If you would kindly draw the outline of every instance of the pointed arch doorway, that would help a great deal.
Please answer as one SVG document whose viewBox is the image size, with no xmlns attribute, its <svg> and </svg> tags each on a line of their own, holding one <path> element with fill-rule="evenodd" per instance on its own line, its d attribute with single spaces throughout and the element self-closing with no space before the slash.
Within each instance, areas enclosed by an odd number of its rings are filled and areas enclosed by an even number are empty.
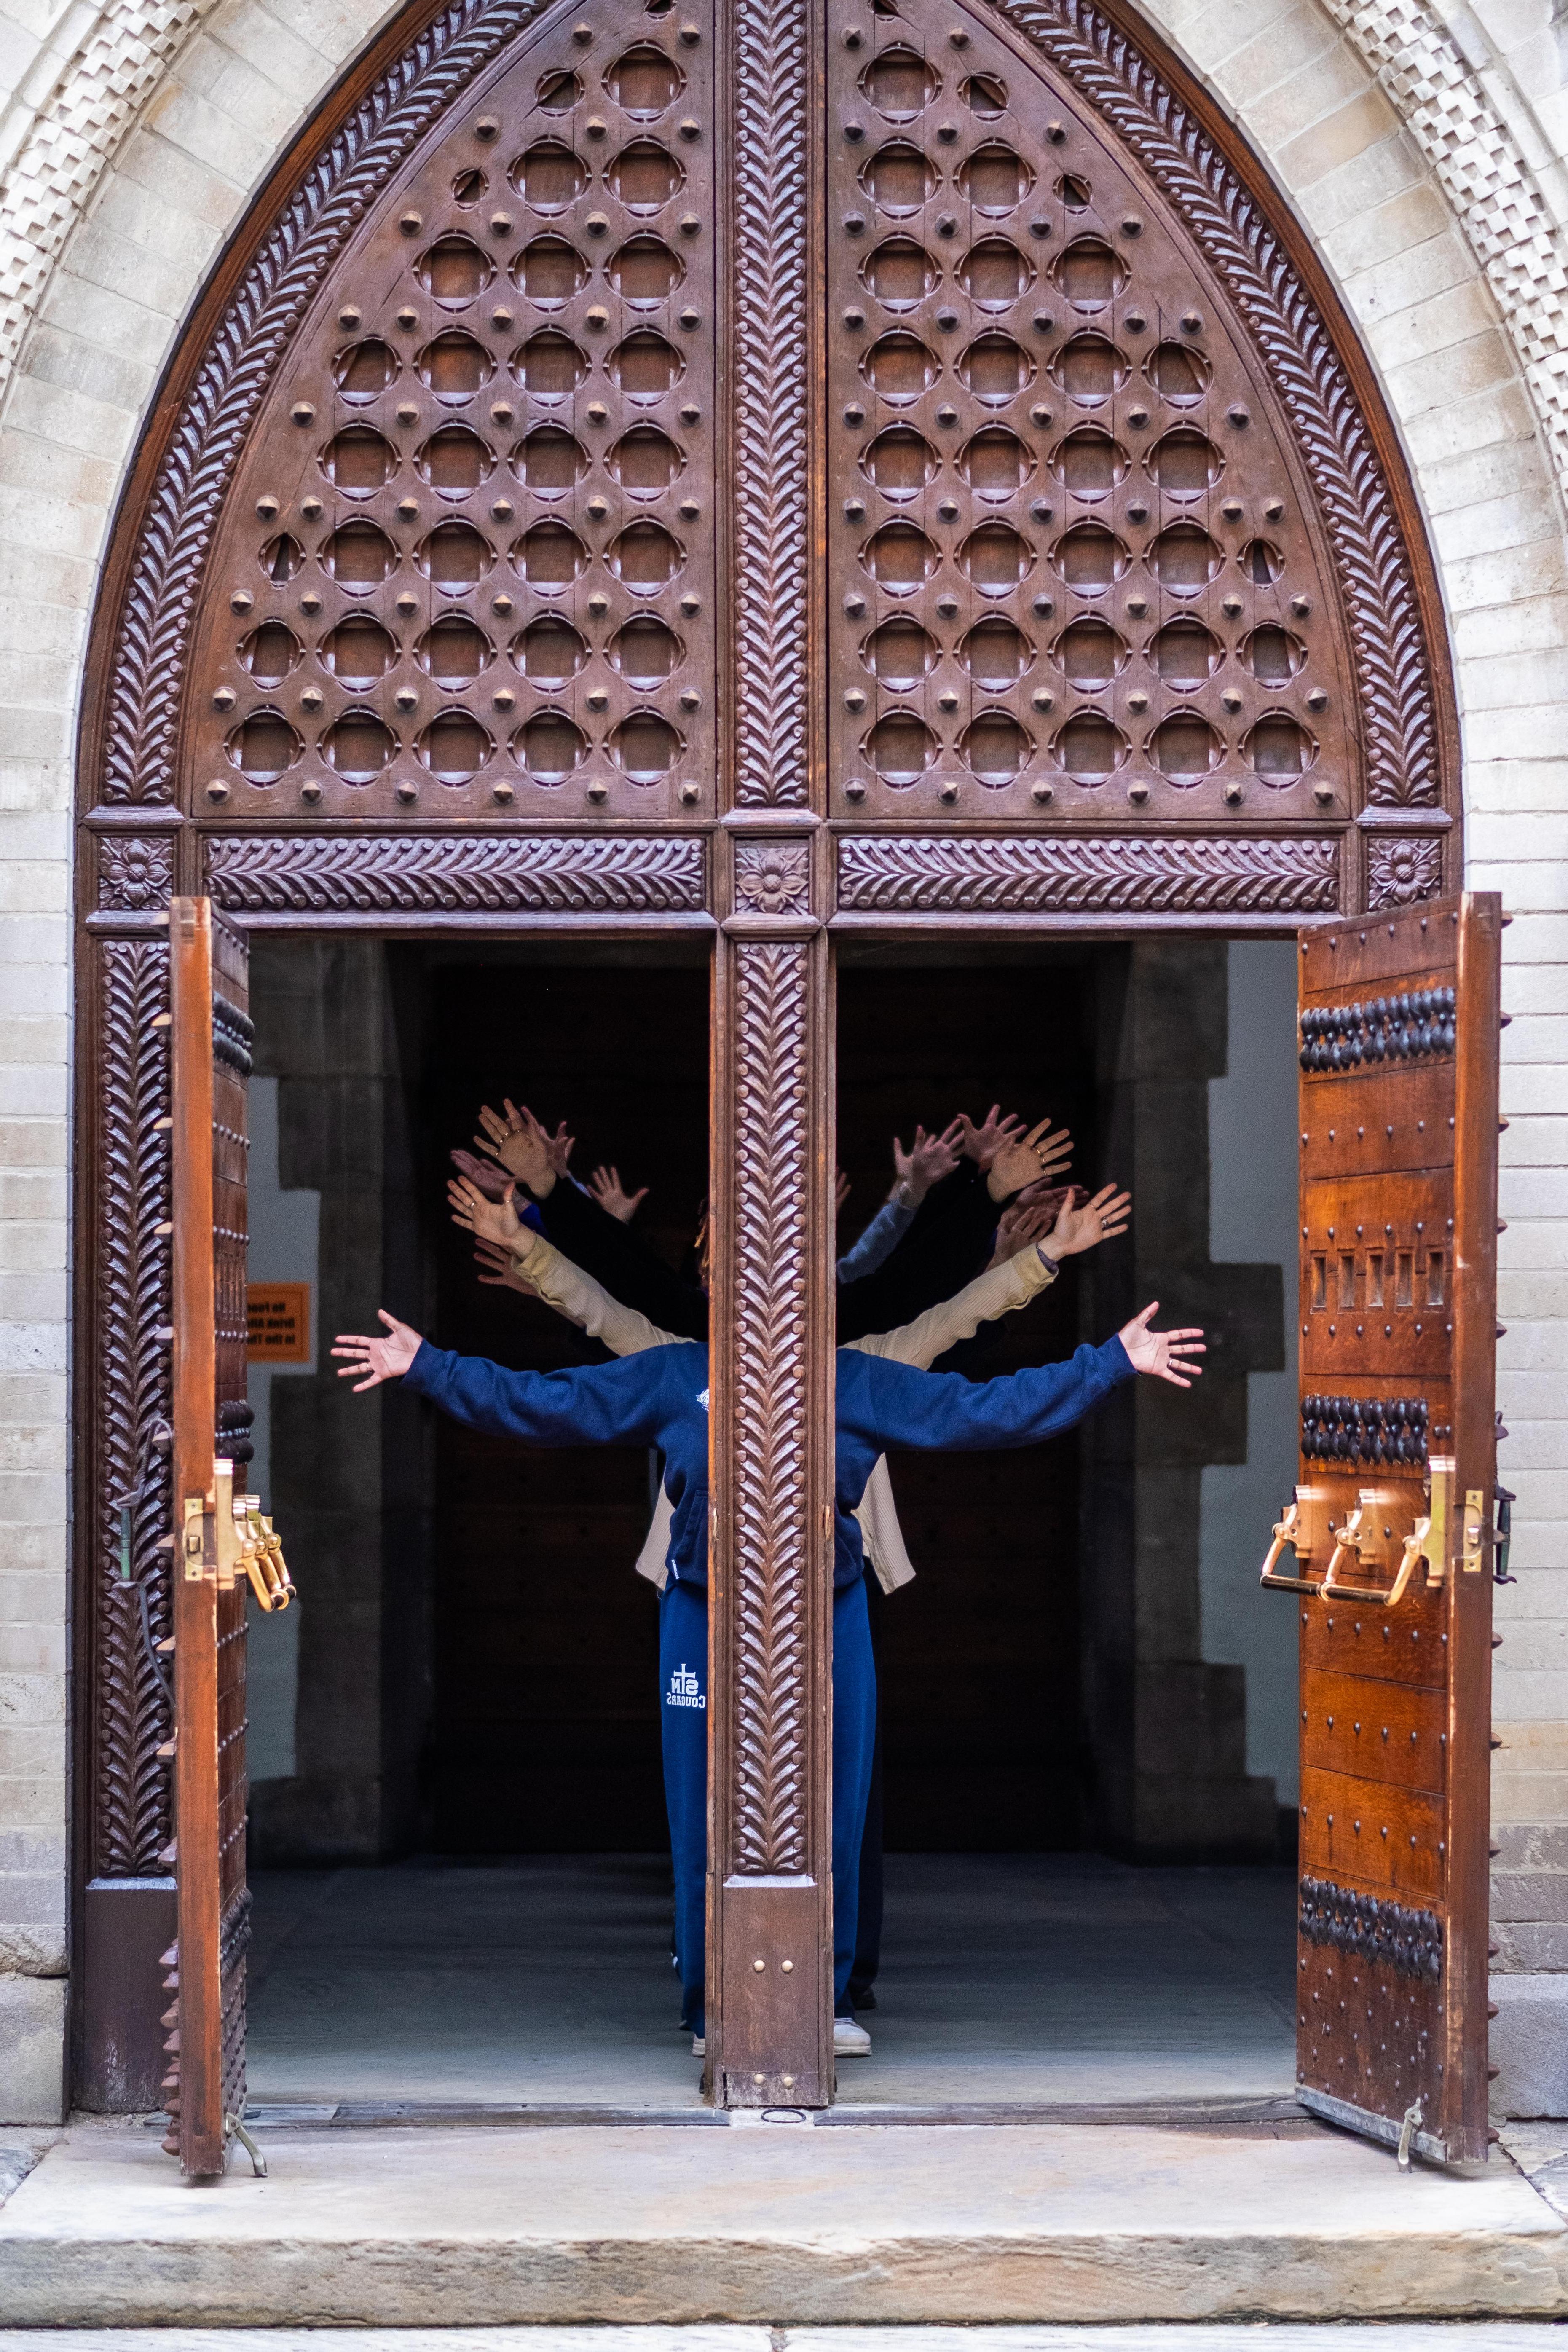
<svg viewBox="0 0 1568 2352">
<path fill-rule="evenodd" d="M 162 390 L 107 564 L 82 739 L 82 1360 L 87 1387 L 80 1525 L 82 2078 L 113 2105 L 153 2028 L 146 1988 L 171 1927 L 170 1536 L 178 1502 L 162 1429 L 175 1414 L 168 1003 L 171 903 L 250 933 L 700 935 L 711 954 L 714 1468 L 709 2079 L 721 2104 L 820 2105 L 831 2096 L 826 1607 L 831 1501 L 832 1011 L 835 941 L 1265 932 L 1435 901 L 1459 884 L 1454 724 L 1436 591 L 1407 479 L 1369 368 L 1308 246 L 1236 136 L 1133 12 L 1082 0 L 701 6 L 599 0 L 574 10 L 462 0 L 400 17 L 293 145 L 211 281 Z M 244 1877 L 231 1867 L 209 1935 L 232 2046 L 243 1997 Z M 201 2127 L 188 2167 L 210 2169 L 226 2106 L 218 2044 Z"/>
</svg>

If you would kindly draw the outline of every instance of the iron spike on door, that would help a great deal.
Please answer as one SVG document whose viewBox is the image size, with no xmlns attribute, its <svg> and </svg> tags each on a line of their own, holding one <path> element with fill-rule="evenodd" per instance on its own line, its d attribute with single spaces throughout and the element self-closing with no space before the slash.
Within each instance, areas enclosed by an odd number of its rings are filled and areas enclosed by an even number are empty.
<svg viewBox="0 0 1568 2352">
<path fill-rule="evenodd" d="M 191 2178 L 222 2174 L 232 2137 L 244 2140 L 246 1964 L 250 1907 L 245 1865 L 245 1599 L 247 1580 L 272 1593 L 287 1587 L 287 1571 L 273 1566 L 266 1525 L 242 1475 L 251 1454 L 246 1388 L 246 1084 L 250 1069 L 247 945 L 203 898 L 172 901 L 174 1494 L 182 1499 L 177 1571 L 174 1580 L 174 1763 L 178 1941 L 167 1956 L 171 2068 L 163 2086 L 172 2126 L 163 2145 Z"/>
<path fill-rule="evenodd" d="M 1409 2153 L 1453 2162 L 1487 2154 L 1487 1951 L 1491 1580 L 1482 1570 L 1493 1538 L 1482 1501 L 1495 1487 L 1496 1160 L 1500 901 L 1472 893 L 1357 927 L 1317 928 L 1300 937 L 1300 1486 L 1274 1529 L 1260 1582 L 1300 1595 L 1300 1845 L 1297 2098 L 1309 2108 Z M 1277 1570 L 1289 1548 L 1298 1574 Z"/>
</svg>

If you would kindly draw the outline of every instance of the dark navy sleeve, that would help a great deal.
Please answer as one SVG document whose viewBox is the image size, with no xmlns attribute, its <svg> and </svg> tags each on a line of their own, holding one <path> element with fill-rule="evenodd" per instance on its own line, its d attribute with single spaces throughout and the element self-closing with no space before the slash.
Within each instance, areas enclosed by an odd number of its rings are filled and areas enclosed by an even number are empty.
<svg viewBox="0 0 1568 2352">
<path fill-rule="evenodd" d="M 1118 1336 L 1098 1347 L 1083 1346 L 1066 1362 L 1031 1368 L 977 1385 L 956 1374 L 936 1374 L 851 1349 L 839 1352 L 838 1360 L 838 1422 L 879 1451 L 890 1446 L 945 1452 L 1025 1447 L 1069 1429 L 1134 1370 Z"/>
<path fill-rule="evenodd" d="M 405 1380 L 405 1387 L 424 1396 L 466 1426 L 541 1445 L 656 1444 L 668 1415 L 665 1394 L 671 1357 L 700 1354 L 697 1349 L 655 1349 L 609 1363 L 543 1373 L 503 1368 L 488 1360 L 441 1350 L 423 1342 Z"/>
</svg>

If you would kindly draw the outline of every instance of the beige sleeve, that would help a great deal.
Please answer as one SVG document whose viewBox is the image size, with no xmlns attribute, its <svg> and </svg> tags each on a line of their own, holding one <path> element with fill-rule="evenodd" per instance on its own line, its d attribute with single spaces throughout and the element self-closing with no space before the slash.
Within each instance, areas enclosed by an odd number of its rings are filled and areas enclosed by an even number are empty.
<svg viewBox="0 0 1568 2352">
<path fill-rule="evenodd" d="M 857 1349 L 924 1370 L 950 1348 L 973 1335 L 980 1324 L 1022 1307 L 1056 1278 L 1043 1262 L 1036 1244 L 1032 1244 L 1001 1265 L 986 1270 L 949 1300 L 942 1303 L 900 1328 L 848 1343 Z"/>
<path fill-rule="evenodd" d="M 512 1253 L 513 1264 L 549 1305 L 619 1356 L 630 1355 L 673 1342 L 675 1336 L 656 1326 L 639 1311 L 627 1308 L 533 1229 L 527 1227 Z"/>
</svg>

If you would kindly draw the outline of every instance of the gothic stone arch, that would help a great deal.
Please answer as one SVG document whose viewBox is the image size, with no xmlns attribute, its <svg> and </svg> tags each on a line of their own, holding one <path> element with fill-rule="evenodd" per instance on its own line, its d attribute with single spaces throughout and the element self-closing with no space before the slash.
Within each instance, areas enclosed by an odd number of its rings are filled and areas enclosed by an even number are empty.
<svg viewBox="0 0 1568 2352">
<path fill-rule="evenodd" d="M 1265 928 L 1433 897 L 1459 879 L 1454 719 L 1434 578 L 1403 464 L 1367 366 L 1314 258 L 1231 130 L 1141 20 L 1098 0 L 592 0 L 576 11 L 510 0 L 413 7 L 353 71 L 273 175 L 197 306 L 160 397 L 118 521 L 98 614 L 81 741 L 83 1093 L 85 1490 L 79 1562 L 85 1713 L 78 1841 L 85 1880 L 154 1878 L 170 1832 L 163 1693 L 120 1599 L 120 1512 L 169 1396 L 166 899 L 204 889 L 239 923 L 277 928 L 699 929 L 713 935 L 717 1037 L 712 2082 L 731 2104 L 828 2095 L 825 1534 L 830 1519 L 830 941 L 837 931 Z M 156 1580 L 171 1500 L 151 1477 L 132 1515 L 134 1568 Z M 795 1969 L 753 1971 L 752 1953 L 790 1949 Z"/>
</svg>

